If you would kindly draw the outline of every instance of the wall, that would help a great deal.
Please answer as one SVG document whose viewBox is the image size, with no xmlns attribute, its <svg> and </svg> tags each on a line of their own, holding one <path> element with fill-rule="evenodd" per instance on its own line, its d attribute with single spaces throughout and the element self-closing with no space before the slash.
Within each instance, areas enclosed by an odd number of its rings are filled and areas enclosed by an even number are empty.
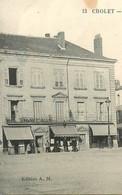
<svg viewBox="0 0 122 195">
<path fill-rule="evenodd" d="M 101 62 L 75 60 L 74 59 L 70 60 L 58 58 L 44 57 L 34 57 L 30 56 L 1 54 L 2 61 L 1 64 L 1 68 L 0 70 L 3 76 L 4 74 L 4 68 L 12 67 L 21 68 L 23 75 L 23 79 L 24 83 L 22 87 L 18 86 L 11 87 L 9 86 L 5 86 L 4 78 L 1 77 L 2 87 L 1 86 L 2 91 L 1 93 L 3 105 L 2 110 L 3 119 L 0 119 L 2 124 L 5 125 L 5 117 L 9 115 L 8 106 L 8 100 L 14 96 L 22 100 L 23 104 L 23 117 L 33 117 L 33 101 L 36 96 L 36 100 L 40 99 L 43 103 L 43 118 L 49 118 L 49 114 L 50 115 L 55 118 L 55 99 L 51 97 L 61 91 L 64 95 L 68 95 L 67 86 L 67 71 L 68 69 L 69 85 L 69 96 L 70 108 L 75 118 L 77 115 L 77 102 L 82 101 L 86 102 L 86 110 L 88 115 L 94 118 L 96 115 L 96 101 L 105 101 L 108 96 L 111 101 L 111 108 L 110 112 L 112 120 L 116 125 L 115 101 L 114 69 L 114 65 L 109 63 Z M 31 88 L 31 67 L 41 68 L 43 73 L 43 80 L 44 88 L 40 89 L 41 88 Z M 74 89 L 74 71 L 84 71 L 86 75 L 85 77 L 86 83 L 86 90 L 78 90 Z M 54 89 L 53 86 L 54 81 L 53 80 L 53 73 L 54 69 L 64 69 L 64 82 L 65 84 L 63 89 Z M 104 72 L 105 78 L 105 90 L 100 90 L 98 91 L 94 89 L 94 72 L 95 70 Z M 67 98 L 64 98 L 65 104 L 65 117 L 67 118 L 69 113 L 68 100 Z"/>
</svg>

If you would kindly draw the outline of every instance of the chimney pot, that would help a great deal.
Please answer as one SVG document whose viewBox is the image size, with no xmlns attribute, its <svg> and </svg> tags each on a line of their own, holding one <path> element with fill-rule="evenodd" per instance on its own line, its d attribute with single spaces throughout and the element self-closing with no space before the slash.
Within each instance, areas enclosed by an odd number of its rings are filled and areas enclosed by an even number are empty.
<svg viewBox="0 0 122 195">
<path fill-rule="evenodd" d="M 50 37 L 50 35 L 51 34 L 47 33 L 46 32 L 45 37 Z"/>
</svg>

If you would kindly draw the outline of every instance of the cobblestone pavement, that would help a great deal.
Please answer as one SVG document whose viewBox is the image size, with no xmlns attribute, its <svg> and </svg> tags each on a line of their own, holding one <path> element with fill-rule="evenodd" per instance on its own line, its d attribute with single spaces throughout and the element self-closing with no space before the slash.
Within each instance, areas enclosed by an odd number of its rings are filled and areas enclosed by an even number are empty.
<svg viewBox="0 0 122 195">
<path fill-rule="evenodd" d="M 0 154 L 0 194 L 55 194 L 122 194 L 122 148 L 117 149 L 91 149 L 87 151 L 74 152 L 50 153 L 40 154 L 18 155 L 6 155 Z"/>
</svg>

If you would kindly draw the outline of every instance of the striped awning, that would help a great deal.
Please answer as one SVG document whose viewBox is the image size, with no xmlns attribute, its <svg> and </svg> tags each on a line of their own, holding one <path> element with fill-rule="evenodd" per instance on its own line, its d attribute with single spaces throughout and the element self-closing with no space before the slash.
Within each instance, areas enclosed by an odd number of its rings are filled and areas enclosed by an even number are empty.
<svg viewBox="0 0 122 195">
<path fill-rule="evenodd" d="M 106 124 L 103 124 L 99 125 L 90 125 L 90 127 L 91 127 L 93 132 L 93 136 L 107 136 L 108 134 L 108 125 Z M 110 135 L 117 135 L 117 131 L 113 124 L 111 125 L 110 126 Z"/>
<path fill-rule="evenodd" d="M 53 132 L 55 138 L 56 137 L 79 137 L 79 134 L 75 126 L 64 126 L 66 127 L 62 126 L 52 126 L 51 128 Z"/>
<path fill-rule="evenodd" d="M 7 140 L 32 140 L 34 139 L 32 134 L 30 126 L 29 127 L 27 126 L 24 127 L 20 126 L 11 126 L 13 127 L 7 126 L 9 127 L 3 127 L 4 132 Z"/>
</svg>

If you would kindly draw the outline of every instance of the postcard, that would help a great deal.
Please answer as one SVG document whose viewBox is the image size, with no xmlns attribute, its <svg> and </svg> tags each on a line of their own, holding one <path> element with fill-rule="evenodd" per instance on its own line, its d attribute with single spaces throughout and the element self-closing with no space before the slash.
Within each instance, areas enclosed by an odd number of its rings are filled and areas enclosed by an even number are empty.
<svg viewBox="0 0 122 195">
<path fill-rule="evenodd" d="M 122 116 L 122 9 L 122 5 L 121 1 L 109 0 L 44 0 L 5 0 L 0 2 L 0 111 L 0 194 L 5 195 L 9 195 L 62 194 L 122 194 Z"/>
</svg>

